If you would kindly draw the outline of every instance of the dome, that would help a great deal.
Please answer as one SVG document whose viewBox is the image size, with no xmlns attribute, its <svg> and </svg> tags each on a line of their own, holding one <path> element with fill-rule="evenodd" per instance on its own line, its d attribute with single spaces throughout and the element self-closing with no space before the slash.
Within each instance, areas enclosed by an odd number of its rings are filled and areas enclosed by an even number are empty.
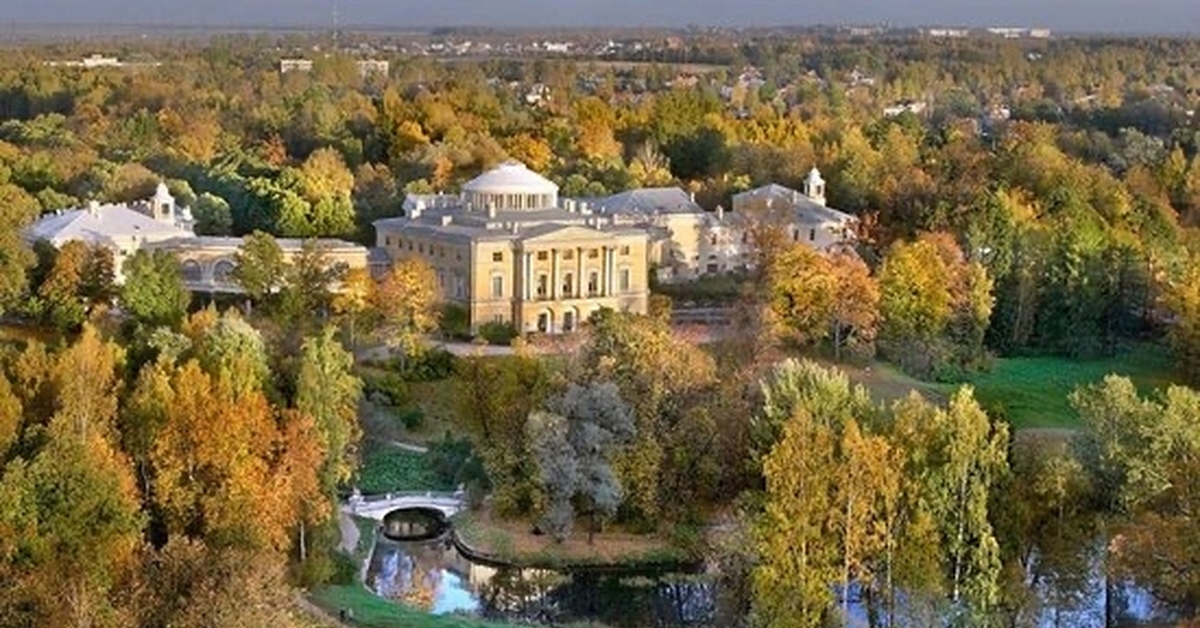
<svg viewBox="0 0 1200 628">
<path fill-rule="evenodd" d="M 490 215 L 497 211 L 531 211 L 555 208 L 558 203 L 558 186 L 549 180 L 530 170 L 523 163 L 508 161 L 470 181 L 463 188 L 461 202 L 471 211 L 487 211 Z"/>
<path fill-rule="evenodd" d="M 467 192 L 485 194 L 557 194 L 558 186 L 551 181 L 527 168 L 524 164 L 514 161 L 508 161 L 482 174 L 464 185 L 463 190 Z"/>
</svg>

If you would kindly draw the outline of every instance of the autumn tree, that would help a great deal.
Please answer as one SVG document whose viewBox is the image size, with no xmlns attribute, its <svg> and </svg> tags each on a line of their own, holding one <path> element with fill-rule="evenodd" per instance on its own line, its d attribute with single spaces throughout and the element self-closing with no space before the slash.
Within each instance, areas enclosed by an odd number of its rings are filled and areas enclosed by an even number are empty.
<svg viewBox="0 0 1200 628">
<path fill-rule="evenodd" d="M 700 497 L 706 487 L 716 487 L 722 470 L 711 465 L 712 459 L 708 454 L 715 440 L 716 418 L 710 413 L 708 404 L 716 378 L 713 358 L 689 340 L 675 336 L 668 320 L 603 310 L 592 318 L 588 340 L 582 350 L 582 370 L 592 379 L 614 382 L 632 407 L 637 426 L 635 441 L 617 457 L 616 467 L 627 496 L 622 506 L 623 515 L 630 520 L 643 523 L 665 517 L 685 517 L 694 503 L 683 503 L 676 498 L 682 493 Z"/>
<path fill-rule="evenodd" d="M 848 345 L 864 349 L 867 355 L 872 353 L 878 309 L 879 291 L 865 264 L 854 253 L 840 252 L 825 255 L 802 244 L 793 244 L 782 249 L 773 259 L 766 275 L 774 321 L 782 328 L 784 335 L 802 343 L 815 343 L 829 339 L 839 359 L 843 347 Z"/>
<path fill-rule="evenodd" d="M 481 458 L 490 483 L 493 507 L 502 515 L 524 515 L 533 508 L 538 490 L 536 479 L 537 471 L 532 459 L 526 424 L 530 414 L 542 407 L 552 390 L 550 373 L 545 363 L 527 351 L 518 351 L 514 355 L 501 357 L 469 356 L 459 360 L 453 376 L 457 394 L 455 408 L 457 419 L 471 437 L 476 450 Z"/>
<path fill-rule="evenodd" d="M 434 271 L 428 264 L 416 259 L 405 259 L 394 265 L 380 281 L 375 292 L 373 306 L 381 318 L 379 332 L 388 346 L 394 350 L 399 350 L 404 357 L 418 355 L 423 345 L 423 336 L 436 328 L 440 298 Z"/>
<path fill-rule="evenodd" d="M 912 242 L 898 242 L 888 253 L 879 272 L 881 328 L 880 339 L 886 354 L 899 361 L 902 366 L 923 376 L 937 376 L 945 368 L 968 369 L 982 357 L 984 335 L 988 325 L 993 303 L 991 281 L 980 264 L 967 261 L 950 236 L 943 234 L 927 234 Z"/>
<path fill-rule="evenodd" d="M 373 307 L 375 300 L 374 295 L 377 285 L 367 269 L 358 268 L 347 271 L 339 289 L 333 296 L 331 304 L 334 319 L 344 326 L 351 352 L 357 349 L 360 329 L 368 330 L 373 328 L 378 313 Z"/>
</svg>

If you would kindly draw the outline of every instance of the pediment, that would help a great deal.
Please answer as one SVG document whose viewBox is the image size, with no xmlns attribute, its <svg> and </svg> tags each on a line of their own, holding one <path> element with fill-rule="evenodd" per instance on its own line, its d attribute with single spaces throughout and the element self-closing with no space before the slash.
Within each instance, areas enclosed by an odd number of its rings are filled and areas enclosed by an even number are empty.
<svg viewBox="0 0 1200 628">
<path fill-rule="evenodd" d="M 519 239 L 525 243 L 583 242 L 588 241 L 609 241 L 613 238 L 614 234 L 588 227 L 573 225 L 563 225 L 552 228 L 536 227 L 530 229 L 528 234 Z"/>
</svg>

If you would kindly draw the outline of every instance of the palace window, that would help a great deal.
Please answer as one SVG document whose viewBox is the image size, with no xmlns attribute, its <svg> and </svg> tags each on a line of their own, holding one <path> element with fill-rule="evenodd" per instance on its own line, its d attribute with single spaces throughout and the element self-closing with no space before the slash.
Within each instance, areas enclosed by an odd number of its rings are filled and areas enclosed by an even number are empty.
<svg viewBox="0 0 1200 628">
<path fill-rule="evenodd" d="M 536 295 L 539 299 L 543 299 L 547 298 L 549 293 L 548 284 L 548 276 L 545 274 L 539 274 L 537 278 Z"/>
<path fill-rule="evenodd" d="M 498 251 L 492 253 L 492 262 L 503 262 L 503 253 Z"/>
<path fill-rule="evenodd" d="M 548 260 L 550 254 L 546 251 L 538 251 L 536 255 L 538 261 L 544 261 Z"/>
<path fill-rule="evenodd" d="M 390 236 L 385 236 L 385 246 L 391 246 L 391 240 Z"/>
<path fill-rule="evenodd" d="M 810 229 L 809 234 L 809 241 L 815 241 L 816 231 L 815 229 Z"/>
<path fill-rule="evenodd" d="M 631 250 L 630 246 L 625 245 L 627 246 L 624 246 L 620 247 L 620 255 L 625 256 L 626 256 L 630 255 Z"/>
<path fill-rule="evenodd" d="M 631 288 L 631 274 L 629 269 L 621 269 L 619 277 L 619 289 L 623 292 L 628 292 Z"/>
<path fill-rule="evenodd" d="M 588 253 L 588 257 L 591 259 L 597 259 L 599 256 L 599 249 L 592 248 L 594 249 L 589 249 Z"/>
<path fill-rule="evenodd" d="M 562 294 L 568 297 L 572 296 L 574 293 L 573 274 L 568 272 L 563 276 Z"/>
<path fill-rule="evenodd" d="M 570 261 L 574 259 L 574 250 L 567 250 L 562 253 L 562 259 L 566 261 Z"/>
<path fill-rule="evenodd" d="M 497 275 L 492 277 L 491 286 L 491 297 L 494 299 L 499 299 L 504 297 L 504 281 L 502 276 Z"/>
<path fill-rule="evenodd" d="M 598 292 L 599 282 L 598 273 L 594 272 L 590 272 L 588 278 L 587 288 L 589 296 L 595 296 Z"/>
</svg>

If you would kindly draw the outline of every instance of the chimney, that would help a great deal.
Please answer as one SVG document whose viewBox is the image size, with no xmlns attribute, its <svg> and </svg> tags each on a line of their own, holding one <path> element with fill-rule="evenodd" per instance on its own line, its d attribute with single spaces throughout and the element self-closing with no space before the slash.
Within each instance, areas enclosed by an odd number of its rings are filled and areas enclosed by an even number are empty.
<svg viewBox="0 0 1200 628">
<path fill-rule="evenodd" d="M 722 205 L 718 205 L 716 208 L 716 216 L 718 221 L 724 221 L 724 209 Z"/>
<path fill-rule="evenodd" d="M 690 190 L 689 194 L 689 198 L 691 203 L 695 203 L 695 192 Z"/>
<path fill-rule="evenodd" d="M 96 200 L 90 200 L 88 203 L 87 210 L 90 215 L 94 216 L 98 216 L 100 212 L 100 203 Z"/>
</svg>

